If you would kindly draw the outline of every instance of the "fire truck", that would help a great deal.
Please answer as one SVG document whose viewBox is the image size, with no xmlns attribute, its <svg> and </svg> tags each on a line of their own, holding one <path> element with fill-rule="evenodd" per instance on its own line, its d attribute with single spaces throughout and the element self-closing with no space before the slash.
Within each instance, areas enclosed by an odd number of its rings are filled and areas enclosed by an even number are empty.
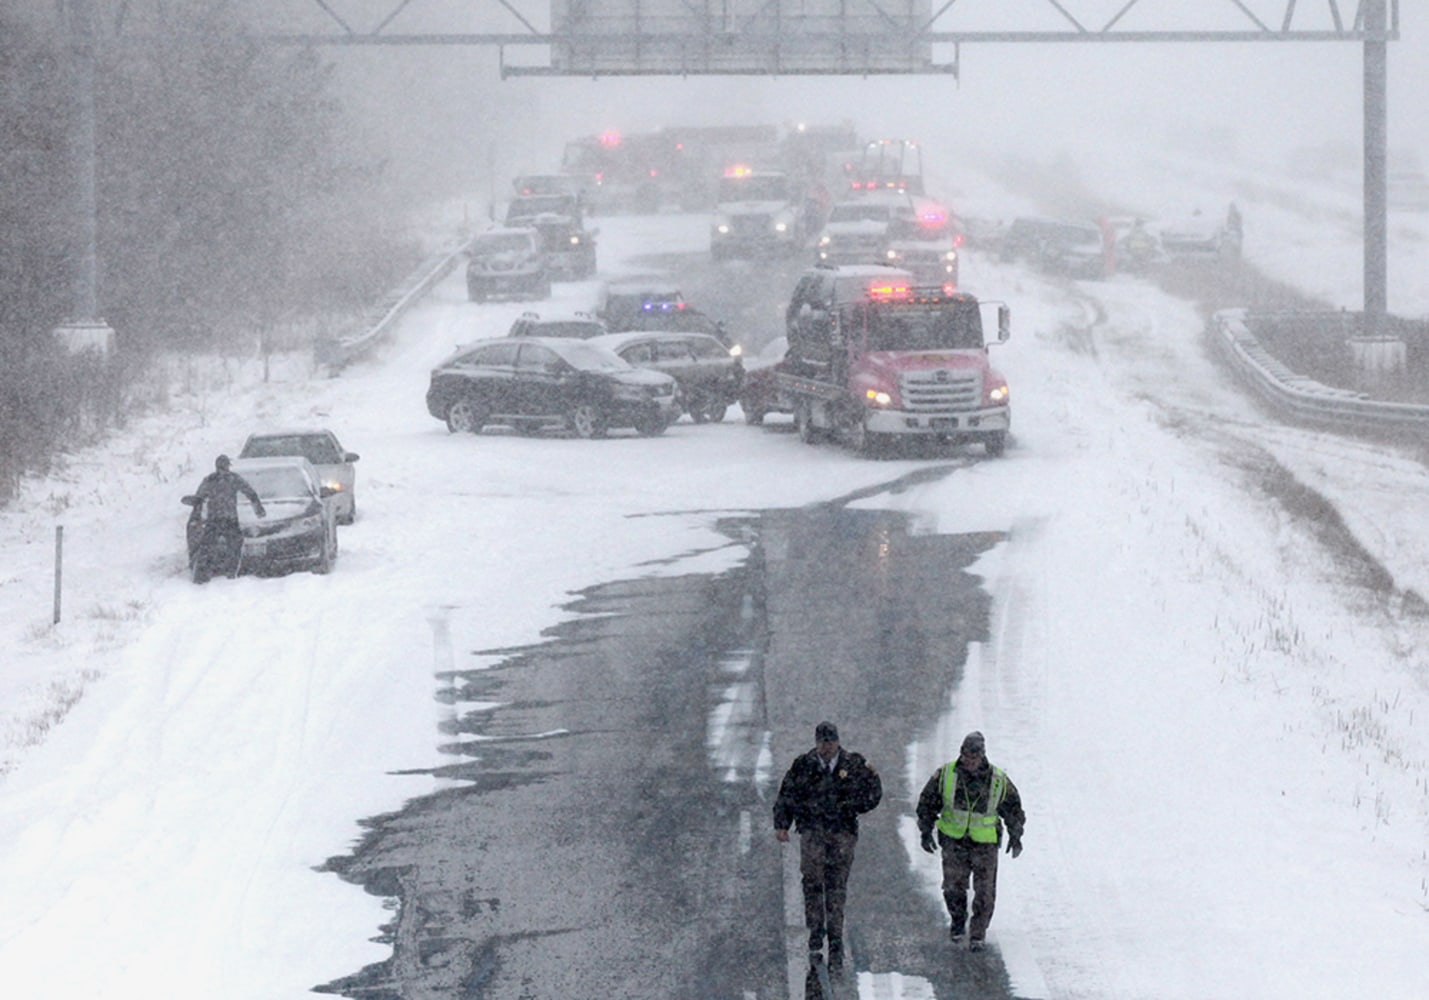
<svg viewBox="0 0 1429 1000">
<path fill-rule="evenodd" d="M 983 311 L 996 306 L 996 344 L 1010 337 L 1010 312 L 1006 304 L 985 302 L 940 286 L 918 286 L 909 270 L 875 265 L 811 268 L 800 278 L 785 313 L 789 348 L 775 381 L 781 407 L 793 413 L 800 439 L 809 444 L 826 437 L 841 438 L 861 454 L 875 454 L 891 440 L 915 436 L 947 443 L 980 443 L 988 456 L 999 456 L 1005 450 L 1011 419 L 1008 381 L 989 364 L 989 344 L 984 336 Z"/>
</svg>

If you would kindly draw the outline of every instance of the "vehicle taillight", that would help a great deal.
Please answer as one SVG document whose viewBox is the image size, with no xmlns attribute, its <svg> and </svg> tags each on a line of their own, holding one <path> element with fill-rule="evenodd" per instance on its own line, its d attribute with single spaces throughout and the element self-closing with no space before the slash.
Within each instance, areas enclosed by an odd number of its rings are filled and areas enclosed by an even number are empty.
<svg viewBox="0 0 1429 1000">
<path fill-rule="evenodd" d="M 602 146 L 611 147 L 619 145 L 621 141 L 621 136 L 619 132 L 615 131 L 609 131 L 601 134 L 598 141 Z"/>
</svg>

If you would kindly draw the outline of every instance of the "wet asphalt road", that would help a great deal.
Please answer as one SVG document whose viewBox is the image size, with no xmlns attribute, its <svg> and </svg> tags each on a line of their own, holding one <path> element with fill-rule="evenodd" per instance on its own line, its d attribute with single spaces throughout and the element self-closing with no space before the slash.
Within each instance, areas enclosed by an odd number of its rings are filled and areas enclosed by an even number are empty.
<svg viewBox="0 0 1429 1000">
<path fill-rule="evenodd" d="M 501 707 L 462 716 L 447 775 L 454 786 L 373 822 L 358 851 L 329 864 L 346 878 L 399 902 L 391 927 L 392 959 L 323 989 L 367 998 L 780 998 L 788 996 L 782 853 L 769 828 L 772 788 L 792 757 L 811 746 L 813 724 L 825 717 L 839 721 L 845 745 L 864 754 L 886 775 L 886 800 L 864 820 L 850 891 L 848 934 L 855 967 L 924 977 L 942 997 L 1010 997 L 996 957 L 953 952 L 946 939 L 946 918 L 913 883 L 896 822 L 911 813 L 915 794 L 899 788 L 905 746 L 934 723 L 955 692 L 969 642 L 986 638 L 989 601 L 965 568 L 998 537 L 914 534 L 903 514 L 851 510 L 840 502 L 726 521 L 721 527 L 751 551 L 744 566 L 721 574 L 616 582 L 591 588 L 569 607 L 584 616 L 553 629 L 541 645 L 505 651 L 497 666 L 458 673 L 457 701 L 500 702 Z M 758 782 L 753 762 L 766 743 L 773 755 L 773 776 Z M 956 474 L 951 463 L 921 475 Z"/>
<path fill-rule="evenodd" d="M 495 667 L 456 671 L 455 702 L 499 702 L 502 707 L 467 713 L 454 723 L 448 788 L 367 823 L 371 831 L 352 855 L 331 859 L 328 868 L 394 902 L 390 960 L 317 989 L 368 1000 L 722 998 L 822 997 L 821 979 L 786 957 L 786 852 L 772 837 L 770 809 L 779 778 L 824 717 L 839 722 L 845 746 L 864 754 L 885 776 L 885 802 L 864 819 L 850 887 L 847 934 L 853 967 L 926 978 L 939 998 L 1012 996 L 995 953 L 954 953 L 946 937 L 946 916 L 912 880 L 897 821 L 912 814 L 917 791 L 900 788 L 906 746 L 931 729 L 955 695 L 969 643 L 986 639 L 990 600 L 965 569 L 999 537 L 921 534 L 901 514 L 852 510 L 849 496 L 819 505 L 724 521 L 721 529 L 750 552 L 743 566 L 722 574 L 610 582 L 581 593 L 568 609 L 583 613 L 528 649 L 470 651 Z M 711 266 L 707 259 L 651 258 L 652 268 L 677 274 L 687 298 L 718 318 L 752 351 L 782 329 L 782 306 L 804 259 Z M 954 475 L 967 460 L 946 457 L 914 474 L 920 478 Z M 835 996 L 856 996 L 849 974 Z M 762 751 L 767 765 L 762 781 L 755 770 Z"/>
</svg>

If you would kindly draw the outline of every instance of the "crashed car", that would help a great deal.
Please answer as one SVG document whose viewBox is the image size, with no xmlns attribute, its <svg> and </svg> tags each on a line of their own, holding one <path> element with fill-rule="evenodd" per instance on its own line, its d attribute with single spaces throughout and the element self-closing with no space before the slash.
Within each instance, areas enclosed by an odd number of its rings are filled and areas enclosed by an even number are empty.
<svg viewBox="0 0 1429 1000">
<path fill-rule="evenodd" d="M 338 554 L 337 521 L 332 498 L 336 491 L 322 485 L 316 469 L 305 457 L 286 456 L 266 458 L 235 459 L 230 469 L 249 483 L 261 498 L 265 516 L 260 518 L 246 502 L 240 502 L 237 509 L 242 539 L 241 555 L 235 576 L 245 573 L 276 575 L 300 568 L 324 575 L 332 570 Z M 185 530 L 190 567 L 195 568 L 195 580 L 201 583 L 197 569 L 207 521 L 207 505 L 195 494 L 181 498 L 192 509 Z"/>
<path fill-rule="evenodd" d="M 793 413 L 778 391 L 779 376 L 785 369 L 784 364 L 788 349 L 788 339 L 782 336 L 774 339 L 755 355 L 747 359 L 739 399 L 745 422 L 751 425 L 760 425 L 769 413 Z"/>
<path fill-rule="evenodd" d="M 722 421 L 729 406 L 738 400 L 744 372 L 739 353 L 730 349 L 713 336 L 703 333 L 647 332 L 616 333 L 593 339 L 591 343 L 607 347 L 632 365 L 666 373 L 678 381 L 685 410 L 696 423 Z"/>
<path fill-rule="evenodd" d="M 481 303 L 492 297 L 503 296 L 542 299 L 548 298 L 551 291 L 551 280 L 539 232 L 531 227 L 493 227 L 475 236 L 467 247 L 467 284 L 469 300 Z"/>
<path fill-rule="evenodd" d="M 296 456 L 307 458 L 313 464 L 322 485 L 334 490 L 333 503 L 339 524 L 352 524 L 356 514 L 354 463 L 359 460 L 359 454 L 344 449 L 333 432 L 324 428 L 279 430 L 250 434 L 238 455 L 239 459 Z"/>
<path fill-rule="evenodd" d="M 630 427 L 643 436 L 659 435 L 680 415 L 681 407 L 675 379 L 663 373 L 636 368 L 609 350 L 585 340 L 541 337 L 505 337 L 464 346 L 431 371 L 426 403 L 429 414 L 445 422 L 449 432 L 479 434 L 486 426 L 505 425 L 523 433 L 566 430 L 581 438 L 603 438 L 611 428 Z"/>
</svg>

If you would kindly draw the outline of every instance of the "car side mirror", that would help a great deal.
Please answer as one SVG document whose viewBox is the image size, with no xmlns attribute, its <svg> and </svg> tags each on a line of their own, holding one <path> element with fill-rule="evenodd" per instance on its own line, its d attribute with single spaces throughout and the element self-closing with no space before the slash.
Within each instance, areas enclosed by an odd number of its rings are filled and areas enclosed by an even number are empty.
<svg viewBox="0 0 1429 1000">
<path fill-rule="evenodd" d="M 1011 332 L 1010 307 L 1005 304 L 998 306 L 998 338 L 999 342 L 1005 342 L 1010 338 Z"/>
<path fill-rule="evenodd" d="M 345 462 L 357 462 L 360 458 L 359 454 L 352 452 L 345 452 L 343 460 Z"/>
<path fill-rule="evenodd" d="M 186 495 L 181 498 L 181 503 L 187 506 L 196 507 L 202 502 L 200 497 L 193 495 Z"/>
<path fill-rule="evenodd" d="M 320 495 L 324 500 L 338 494 L 339 491 L 332 487 L 324 485 L 319 490 Z"/>
</svg>

